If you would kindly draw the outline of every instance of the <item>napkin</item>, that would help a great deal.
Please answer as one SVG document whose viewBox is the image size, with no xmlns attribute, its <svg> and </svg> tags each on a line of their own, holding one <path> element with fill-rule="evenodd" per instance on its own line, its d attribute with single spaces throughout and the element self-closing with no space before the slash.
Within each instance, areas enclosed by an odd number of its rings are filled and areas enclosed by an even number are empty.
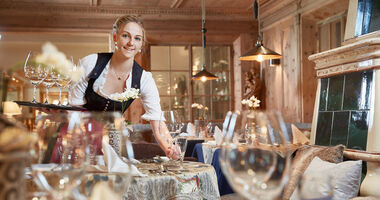
<svg viewBox="0 0 380 200">
<path fill-rule="evenodd" d="M 214 135 L 213 135 L 215 139 L 216 145 L 221 145 L 223 141 L 223 136 L 222 132 L 219 127 L 215 126 L 214 133 Z"/>
<path fill-rule="evenodd" d="M 293 139 L 293 144 L 309 144 L 309 140 L 302 131 L 301 131 L 293 124 L 291 124 L 292 133 Z"/>
<path fill-rule="evenodd" d="M 177 136 L 183 137 L 190 136 L 190 134 L 188 133 L 183 132 L 181 133 Z"/>
<path fill-rule="evenodd" d="M 98 165 L 94 165 L 90 166 L 88 170 L 91 171 L 111 172 L 124 173 L 128 173 L 130 172 L 132 176 L 147 176 L 139 171 L 134 165 L 131 165 L 131 169 L 129 169 L 129 166 L 119 157 L 111 146 L 104 141 L 102 141 L 102 146 L 104 165 L 103 165 L 99 161 Z"/>
<path fill-rule="evenodd" d="M 188 123 L 186 131 L 189 135 L 190 136 L 195 136 L 195 128 L 193 124 L 192 123 Z"/>
</svg>

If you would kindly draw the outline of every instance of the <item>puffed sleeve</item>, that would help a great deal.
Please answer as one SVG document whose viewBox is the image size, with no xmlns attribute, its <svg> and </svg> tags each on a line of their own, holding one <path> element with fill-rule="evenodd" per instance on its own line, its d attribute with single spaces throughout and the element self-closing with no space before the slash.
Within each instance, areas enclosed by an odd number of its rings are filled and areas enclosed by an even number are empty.
<svg viewBox="0 0 380 200">
<path fill-rule="evenodd" d="M 145 110 L 145 114 L 141 118 L 148 121 L 153 120 L 160 120 L 162 111 L 161 110 L 160 102 L 159 93 L 151 72 L 148 72 L 144 70 L 142 75 L 141 80 L 140 90 L 142 103 Z"/>
<path fill-rule="evenodd" d="M 69 104 L 73 106 L 82 106 L 86 104 L 85 96 L 85 92 L 88 85 L 88 77 L 91 72 L 95 66 L 97 59 L 97 54 L 90 54 L 80 60 L 80 64 L 83 69 L 84 73 L 81 78 L 77 83 L 75 83 L 71 91 L 71 96 L 69 100 Z"/>
</svg>

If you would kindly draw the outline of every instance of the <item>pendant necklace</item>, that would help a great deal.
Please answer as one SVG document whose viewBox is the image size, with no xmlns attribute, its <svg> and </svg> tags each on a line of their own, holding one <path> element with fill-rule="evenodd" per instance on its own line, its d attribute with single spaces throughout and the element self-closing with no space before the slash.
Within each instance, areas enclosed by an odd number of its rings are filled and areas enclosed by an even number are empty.
<svg viewBox="0 0 380 200">
<path fill-rule="evenodd" d="M 112 69 L 114 68 L 110 69 L 114 75 L 118 80 L 122 80 L 122 76 L 118 76 L 114 70 Z M 123 76 L 124 76 L 124 75 L 123 74 Z"/>
</svg>

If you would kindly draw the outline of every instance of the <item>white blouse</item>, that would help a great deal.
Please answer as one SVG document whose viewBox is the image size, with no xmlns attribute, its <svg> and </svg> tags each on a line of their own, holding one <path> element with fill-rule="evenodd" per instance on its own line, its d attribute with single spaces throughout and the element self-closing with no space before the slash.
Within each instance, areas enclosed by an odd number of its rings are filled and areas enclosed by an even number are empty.
<svg viewBox="0 0 380 200">
<path fill-rule="evenodd" d="M 141 118 L 148 121 L 153 120 L 160 120 L 161 114 L 160 100 L 158 90 L 154 80 L 151 72 L 143 71 L 140 82 L 140 96 L 146 113 Z M 84 75 L 79 81 L 73 88 L 71 92 L 71 96 L 69 100 L 70 105 L 75 106 L 82 106 L 86 104 L 85 93 L 86 89 L 88 85 L 88 77 L 91 72 L 95 66 L 97 60 L 98 54 L 91 54 L 81 59 L 81 63 L 84 70 Z M 109 61 L 105 68 L 100 76 L 96 80 L 93 86 L 93 90 L 98 94 L 108 99 L 110 95 L 105 94 L 103 88 L 109 68 Z M 132 72 L 130 72 L 129 77 L 126 81 L 126 87 L 131 89 L 132 79 Z"/>
</svg>

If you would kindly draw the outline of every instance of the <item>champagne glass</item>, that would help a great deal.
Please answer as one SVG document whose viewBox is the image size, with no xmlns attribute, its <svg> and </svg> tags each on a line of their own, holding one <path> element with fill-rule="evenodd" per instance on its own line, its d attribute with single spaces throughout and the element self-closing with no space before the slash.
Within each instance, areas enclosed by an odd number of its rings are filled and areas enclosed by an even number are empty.
<svg viewBox="0 0 380 200">
<path fill-rule="evenodd" d="M 69 75 L 61 74 L 57 74 L 57 78 L 55 79 L 55 83 L 59 88 L 59 100 L 58 105 L 61 106 L 63 105 L 61 99 L 62 101 L 62 89 L 65 88 L 69 87 L 69 85 L 71 81 L 71 79 Z"/>
<path fill-rule="evenodd" d="M 45 79 L 43 80 L 43 84 L 46 88 L 46 94 L 44 103 L 47 104 L 49 104 L 48 99 L 49 92 L 49 88 L 53 86 L 55 84 L 55 80 L 56 80 L 58 75 L 57 72 L 54 71 L 54 67 L 53 65 L 49 65 L 44 68 L 45 72 L 47 75 Z"/>
<path fill-rule="evenodd" d="M 26 60 L 24 64 L 24 71 L 26 78 L 28 78 L 33 86 L 33 100 L 30 102 L 34 103 L 38 103 L 36 101 L 36 93 L 37 85 L 38 85 L 46 78 L 47 74 L 43 69 L 43 67 L 35 61 L 35 53 L 31 51 L 29 51 Z"/>
<path fill-rule="evenodd" d="M 289 142 L 289 138 L 287 134 L 285 125 L 280 114 L 277 112 L 266 111 L 268 112 L 243 111 L 240 116 L 240 119 L 245 119 L 242 126 L 247 130 L 246 133 L 249 134 L 249 139 L 246 144 L 239 143 L 238 134 L 228 134 L 225 136 L 220 155 L 221 167 L 227 179 L 234 190 L 246 198 L 251 199 L 276 199 L 280 194 L 288 178 L 290 163 L 290 155 L 288 146 Z"/>
</svg>

